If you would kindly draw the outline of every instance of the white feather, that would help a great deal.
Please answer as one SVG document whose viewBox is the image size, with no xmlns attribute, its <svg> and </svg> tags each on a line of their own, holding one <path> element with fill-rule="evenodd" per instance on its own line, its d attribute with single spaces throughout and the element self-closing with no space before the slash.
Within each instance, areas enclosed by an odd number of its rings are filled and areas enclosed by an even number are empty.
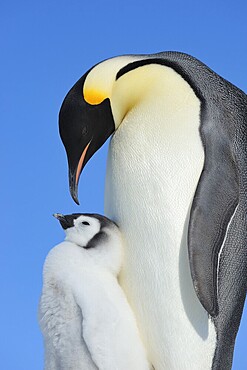
<svg viewBox="0 0 247 370">
<path fill-rule="evenodd" d="M 44 336 L 46 356 L 45 370 L 147 370 L 149 367 L 133 313 L 118 283 L 117 278 L 122 261 L 122 243 L 121 236 L 116 226 L 102 229 L 108 236 L 94 248 L 85 249 L 81 246 L 87 242 L 99 231 L 100 225 L 98 220 L 90 218 L 90 227 L 81 225 L 83 215 L 75 221 L 75 226 L 66 231 L 66 240 L 52 249 L 46 258 L 43 274 L 43 289 L 40 302 L 39 315 L 40 325 Z"/>
<path fill-rule="evenodd" d="M 188 217 L 193 196 L 203 167 L 204 153 L 199 133 L 200 117 L 200 102 L 187 82 L 171 68 L 159 65 L 147 65 L 126 73 L 115 82 L 111 92 L 111 105 L 117 129 L 111 141 L 108 158 L 106 181 L 106 197 L 105 208 L 106 214 L 118 223 L 126 240 L 125 259 L 120 281 L 135 313 L 150 359 L 156 370 L 206 370 L 211 369 L 216 340 L 215 328 L 196 296 L 191 279 L 187 250 Z M 112 70 L 115 70 L 114 60 L 112 60 Z M 92 73 L 97 74 L 96 66 Z"/>
</svg>

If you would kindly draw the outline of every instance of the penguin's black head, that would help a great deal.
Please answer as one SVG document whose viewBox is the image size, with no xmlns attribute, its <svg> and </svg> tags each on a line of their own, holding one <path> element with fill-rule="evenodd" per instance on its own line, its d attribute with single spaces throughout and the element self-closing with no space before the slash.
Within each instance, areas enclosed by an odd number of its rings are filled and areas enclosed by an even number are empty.
<svg viewBox="0 0 247 370">
<path fill-rule="evenodd" d="M 59 130 L 61 138 L 66 150 L 69 169 L 69 178 L 70 192 L 72 197 L 77 204 L 79 204 L 78 197 L 78 184 L 80 175 L 82 170 L 88 161 L 92 156 L 104 143 L 107 139 L 114 131 L 115 127 L 110 106 L 110 100 L 107 98 L 103 100 L 100 104 L 93 105 L 86 102 L 83 96 L 83 84 L 88 73 L 86 73 L 72 88 L 67 95 L 62 105 L 59 115 Z"/>
<path fill-rule="evenodd" d="M 128 112 L 141 98 L 147 89 L 142 84 L 143 79 L 149 85 L 144 71 L 142 77 L 129 74 L 144 64 L 140 61 L 132 62 L 143 58 L 140 56 L 123 56 L 110 59 L 98 64 L 92 68 L 76 82 L 65 98 L 59 114 L 59 129 L 61 138 L 66 150 L 69 168 L 69 175 L 70 193 L 75 202 L 79 205 L 78 196 L 78 184 L 81 171 L 92 156 L 103 144 L 118 127 Z M 137 90 L 135 86 L 140 86 Z M 147 61 L 146 64 L 151 63 Z"/>
</svg>

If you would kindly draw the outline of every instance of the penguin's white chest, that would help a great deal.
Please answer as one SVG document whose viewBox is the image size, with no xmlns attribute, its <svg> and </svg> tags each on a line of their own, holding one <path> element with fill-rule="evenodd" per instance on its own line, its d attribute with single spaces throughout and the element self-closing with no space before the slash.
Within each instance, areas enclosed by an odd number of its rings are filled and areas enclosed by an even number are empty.
<svg viewBox="0 0 247 370">
<path fill-rule="evenodd" d="M 189 86 L 184 80 L 185 93 L 173 95 L 173 91 L 166 93 L 166 99 L 154 96 L 130 111 L 116 132 L 110 144 L 106 181 L 106 214 L 117 222 L 125 237 L 125 261 L 121 276 L 121 282 L 136 316 L 150 359 L 156 370 L 173 369 L 210 370 L 215 343 L 215 333 L 214 328 L 197 298 L 192 285 L 187 254 L 187 240 L 188 218 L 192 199 L 203 167 L 204 153 L 199 133 L 200 103 Z"/>
</svg>

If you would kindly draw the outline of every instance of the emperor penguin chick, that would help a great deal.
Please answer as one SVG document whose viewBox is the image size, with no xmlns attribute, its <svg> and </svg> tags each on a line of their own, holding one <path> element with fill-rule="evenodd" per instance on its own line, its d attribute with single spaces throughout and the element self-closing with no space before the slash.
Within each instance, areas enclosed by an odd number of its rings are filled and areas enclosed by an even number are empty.
<svg viewBox="0 0 247 370">
<path fill-rule="evenodd" d="M 45 351 L 45 370 L 146 370 L 150 369 L 142 342 L 140 338 L 134 316 L 125 296 L 117 280 L 117 276 L 120 270 L 122 261 L 122 241 L 120 231 L 114 223 L 105 217 L 95 214 L 73 214 L 69 215 L 55 214 L 66 234 L 65 240 L 50 251 L 45 261 L 43 273 L 43 288 L 39 308 L 39 322 L 44 337 Z"/>
</svg>

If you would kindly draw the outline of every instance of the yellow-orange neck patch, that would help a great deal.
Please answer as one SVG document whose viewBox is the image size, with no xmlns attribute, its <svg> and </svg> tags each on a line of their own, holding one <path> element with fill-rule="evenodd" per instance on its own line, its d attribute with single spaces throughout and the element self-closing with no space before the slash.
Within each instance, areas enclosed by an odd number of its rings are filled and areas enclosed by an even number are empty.
<svg viewBox="0 0 247 370">
<path fill-rule="evenodd" d="M 101 91 L 93 89 L 85 89 L 83 93 L 85 101 L 90 104 L 92 105 L 96 105 L 101 103 L 101 102 L 107 98 L 107 97 L 105 93 Z"/>
</svg>

